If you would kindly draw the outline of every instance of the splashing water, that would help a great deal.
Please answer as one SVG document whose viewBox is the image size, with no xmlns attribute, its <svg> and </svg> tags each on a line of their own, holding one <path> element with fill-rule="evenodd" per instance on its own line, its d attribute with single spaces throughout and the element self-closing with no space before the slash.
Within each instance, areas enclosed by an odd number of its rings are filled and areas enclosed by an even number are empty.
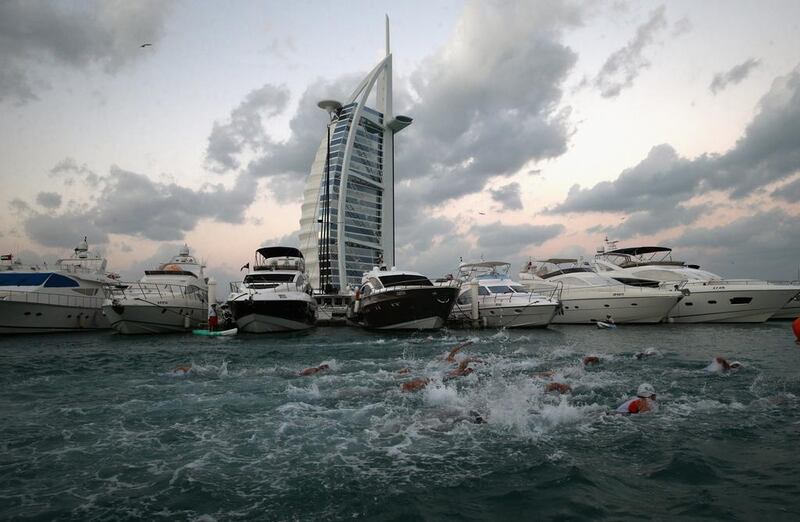
<svg viewBox="0 0 800 522">
<path fill-rule="evenodd" d="M 428 518 L 517 519 L 521 518 L 640 519 L 666 513 L 678 518 L 748 518 L 797 514 L 797 443 L 800 438 L 800 379 L 793 370 L 796 351 L 780 326 L 766 325 L 659 325 L 618 329 L 613 336 L 599 335 L 594 328 L 564 325 L 543 330 L 458 331 L 380 336 L 358 330 L 321 328 L 304 335 L 235 337 L 222 343 L 190 336 L 132 337 L 97 334 L 60 335 L 3 339 L 0 367 L 3 389 L 0 441 L 0 518 L 171 518 L 205 520 L 257 519 Z M 659 412 L 627 417 L 607 414 L 632 395 L 643 381 L 653 384 L 658 395 Z M 746 371 L 710 374 L 708 361 L 724 348 L 727 359 L 744 361 Z M 417 378 L 429 379 L 420 391 L 401 392 L 401 384 Z M 474 373 L 461 377 L 449 376 L 459 363 L 467 360 Z M 451 348 L 470 340 L 452 363 L 444 359 Z M 299 377 L 303 368 L 327 364 L 327 371 Z M 569 392 L 547 391 L 550 383 L 569 385 Z M 582 358 L 597 355 L 600 363 L 585 367 Z M 178 376 L 174 368 L 190 364 L 190 371 Z M 636 352 L 653 352 L 640 360 Z"/>
</svg>

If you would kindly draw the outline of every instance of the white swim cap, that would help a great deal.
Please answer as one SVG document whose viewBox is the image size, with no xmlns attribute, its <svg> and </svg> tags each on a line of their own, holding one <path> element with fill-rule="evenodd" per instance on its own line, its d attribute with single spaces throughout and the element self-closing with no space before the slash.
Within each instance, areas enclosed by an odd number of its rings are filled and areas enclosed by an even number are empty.
<svg viewBox="0 0 800 522">
<path fill-rule="evenodd" d="M 637 396 L 643 398 L 649 398 L 655 396 L 656 394 L 653 386 L 648 383 L 644 383 L 639 386 L 637 393 Z"/>
</svg>

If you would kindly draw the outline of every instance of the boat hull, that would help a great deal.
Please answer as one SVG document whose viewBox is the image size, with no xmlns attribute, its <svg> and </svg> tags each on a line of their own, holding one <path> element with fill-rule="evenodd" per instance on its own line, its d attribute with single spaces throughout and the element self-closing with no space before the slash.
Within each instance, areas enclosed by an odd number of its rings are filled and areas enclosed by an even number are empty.
<svg viewBox="0 0 800 522">
<path fill-rule="evenodd" d="M 114 303 L 104 303 L 103 312 L 113 329 L 122 334 L 151 334 L 185 332 L 203 326 L 207 320 L 207 308 L 195 306 L 191 307 L 186 304 L 161 305 L 157 306 L 135 301 L 121 301 Z"/>
<path fill-rule="evenodd" d="M 586 298 L 572 298 L 562 297 L 562 310 L 555 315 L 552 322 L 558 324 L 593 324 L 599 321 L 605 321 L 607 314 L 611 316 L 615 323 L 652 324 L 664 321 L 669 313 L 676 305 L 683 296 L 677 295 L 667 296 L 606 297 Z"/>
<path fill-rule="evenodd" d="M 793 320 L 800 317 L 800 296 L 795 298 L 790 301 L 775 313 L 770 319 L 782 319 Z"/>
<path fill-rule="evenodd" d="M 49 333 L 79 331 L 107 329 L 110 327 L 108 322 L 103 316 L 100 307 L 63 306 L 57 305 L 8 300 L 0 300 L 0 334 L 39 333 Z"/>
<path fill-rule="evenodd" d="M 693 288 L 687 285 L 690 292 L 669 314 L 668 321 L 678 323 L 696 323 L 707 322 L 730 323 L 761 323 L 766 321 L 782 308 L 797 293 L 797 289 L 758 289 L 738 288 L 732 289 L 708 287 Z"/>
<path fill-rule="evenodd" d="M 240 332 L 255 333 L 269 333 L 306 330 L 314 327 L 316 322 L 316 302 L 308 295 L 300 294 L 305 297 L 298 299 L 285 298 L 275 299 L 250 299 L 246 297 L 238 300 L 229 300 L 228 303 Z"/>
<path fill-rule="evenodd" d="M 491 328 L 543 328 L 548 326 L 552 321 L 559 307 L 558 303 L 487 303 L 479 303 L 479 321 L 481 326 Z M 470 317 L 472 307 L 468 304 L 464 305 L 457 304 L 453 312 L 453 318 L 461 322 Z"/>
<path fill-rule="evenodd" d="M 355 322 L 361 326 L 371 329 L 412 330 L 428 330 L 441 328 L 445 323 L 455 303 L 459 289 L 455 287 L 431 287 L 427 286 L 418 288 L 389 289 L 361 298 L 358 311 L 355 317 Z"/>
</svg>

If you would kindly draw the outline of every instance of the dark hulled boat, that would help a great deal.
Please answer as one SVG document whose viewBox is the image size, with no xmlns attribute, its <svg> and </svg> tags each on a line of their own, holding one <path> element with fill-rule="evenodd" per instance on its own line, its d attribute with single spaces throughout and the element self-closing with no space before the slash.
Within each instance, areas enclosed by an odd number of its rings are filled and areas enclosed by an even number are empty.
<svg viewBox="0 0 800 522">
<path fill-rule="evenodd" d="M 362 284 L 349 310 L 350 320 L 360 326 L 371 329 L 427 330 L 441 328 L 445 323 L 455 303 L 459 288 L 456 282 L 435 285 L 424 275 L 412 272 L 393 270 L 375 269 L 363 275 Z"/>
</svg>

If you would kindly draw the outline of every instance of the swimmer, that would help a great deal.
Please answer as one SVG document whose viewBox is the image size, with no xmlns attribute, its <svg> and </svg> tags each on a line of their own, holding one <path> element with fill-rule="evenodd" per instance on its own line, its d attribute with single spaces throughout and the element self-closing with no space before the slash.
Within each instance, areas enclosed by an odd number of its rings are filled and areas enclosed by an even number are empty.
<svg viewBox="0 0 800 522">
<path fill-rule="evenodd" d="M 643 352 L 639 352 L 635 353 L 633 357 L 638 360 L 641 360 L 647 357 L 654 356 L 658 354 L 659 353 L 655 350 L 651 348 L 650 348 Z"/>
<path fill-rule="evenodd" d="M 309 376 L 329 369 L 329 365 L 325 364 L 319 365 L 321 366 L 307 368 L 298 373 L 299 376 Z"/>
<path fill-rule="evenodd" d="M 642 383 L 637 390 L 637 396 L 628 400 L 615 409 L 615 413 L 624 414 L 632 414 L 643 413 L 649 411 L 654 411 L 656 408 L 656 394 L 653 386 L 647 383 Z"/>
<path fill-rule="evenodd" d="M 397 371 L 396 373 L 401 375 L 408 374 L 411 372 L 411 369 L 406 367 L 407 368 L 403 368 Z"/>
<path fill-rule="evenodd" d="M 474 369 L 467 367 L 471 362 L 475 362 L 476 360 L 471 358 L 467 358 L 460 363 L 457 368 L 448 373 L 447 378 L 453 378 L 466 376 L 474 372 Z"/>
<path fill-rule="evenodd" d="M 571 393 L 572 389 L 570 385 L 564 383 L 550 382 L 545 387 L 545 392 L 556 392 L 560 394 L 564 394 Z"/>
<path fill-rule="evenodd" d="M 178 366 L 173 370 L 173 374 L 177 376 L 188 376 L 191 372 L 193 367 L 189 366 Z"/>
<path fill-rule="evenodd" d="M 735 361 L 729 363 L 725 358 L 721 357 L 715 357 L 712 361 L 710 365 L 705 368 L 709 371 L 721 371 L 722 373 L 726 373 L 731 371 L 741 369 L 743 366 L 741 362 Z"/>
<path fill-rule="evenodd" d="M 474 343 L 471 341 L 467 341 L 460 344 L 451 350 L 449 352 L 445 360 L 449 362 L 455 362 L 455 356 L 461 349 Z"/>
<path fill-rule="evenodd" d="M 546 370 L 548 371 L 539 372 L 534 374 L 533 377 L 540 378 L 551 378 L 556 374 L 556 370 Z"/>
<path fill-rule="evenodd" d="M 594 365 L 600 363 L 600 361 L 599 357 L 595 356 L 585 356 L 582 361 L 584 366 Z"/>
<path fill-rule="evenodd" d="M 426 387 L 429 383 L 431 379 L 425 378 L 417 378 L 412 380 L 401 385 L 401 390 L 404 392 L 412 392 L 420 390 Z"/>
</svg>

